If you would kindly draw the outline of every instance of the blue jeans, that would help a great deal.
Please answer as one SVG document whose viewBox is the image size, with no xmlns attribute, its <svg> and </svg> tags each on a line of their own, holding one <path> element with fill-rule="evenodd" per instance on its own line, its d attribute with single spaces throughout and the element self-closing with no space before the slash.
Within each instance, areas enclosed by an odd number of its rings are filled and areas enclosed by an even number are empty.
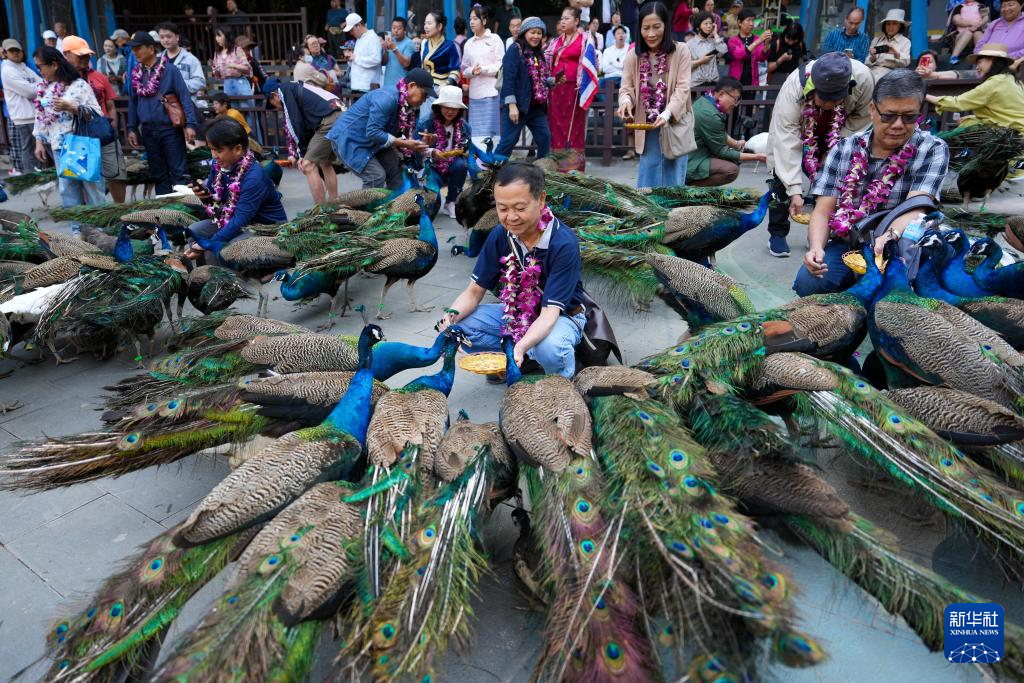
<svg viewBox="0 0 1024 683">
<path fill-rule="evenodd" d="M 462 157 L 456 157 L 452 159 L 444 178 L 447 182 L 447 202 L 454 202 L 463 188 L 468 174 L 468 164 L 466 158 Z"/>
<path fill-rule="evenodd" d="M 497 147 L 495 153 L 506 157 L 510 156 L 521 135 L 524 128 L 528 128 L 532 134 L 537 148 L 537 159 L 545 157 L 550 153 L 550 134 L 547 113 L 544 107 L 534 106 L 524 115 L 521 111 L 518 124 L 513 124 L 508 114 L 508 105 L 501 105 L 501 137 Z"/>
<path fill-rule="evenodd" d="M 58 177 L 57 182 L 63 209 L 81 205 L 97 205 L 105 202 L 105 190 L 102 180 L 97 182 L 85 182 L 70 178 Z M 72 222 L 72 232 L 77 232 L 81 229 L 79 222 Z"/>
<path fill-rule="evenodd" d="M 140 132 L 145 150 L 150 176 L 154 179 L 156 195 L 172 193 L 172 186 L 176 184 L 187 184 L 190 180 L 187 163 L 185 142 L 183 130 L 170 127 L 153 128 L 146 126 Z"/>
<path fill-rule="evenodd" d="M 561 315 L 547 337 L 529 351 L 527 355 L 537 361 L 548 374 L 556 374 L 571 378 L 575 373 L 575 347 L 580 343 L 586 320 L 584 312 L 573 316 Z M 483 304 L 478 306 L 474 312 L 458 323 L 472 343 L 471 351 L 500 351 L 503 304 Z"/>
<path fill-rule="evenodd" d="M 842 256 L 845 252 L 850 250 L 850 246 L 842 240 L 832 240 L 826 246 L 824 252 L 824 261 L 828 269 L 821 279 L 812 275 L 803 264 L 797 274 L 792 288 L 800 297 L 822 293 L 831 293 L 844 290 L 853 285 L 856 279 L 856 274 L 843 263 Z"/>
<path fill-rule="evenodd" d="M 226 95 L 233 96 L 251 96 L 253 92 L 252 82 L 246 78 L 226 78 L 223 83 L 223 90 Z M 246 119 L 252 131 L 253 138 L 259 141 L 261 137 L 258 130 L 258 122 L 252 113 L 246 113 Z M 251 108 L 255 105 L 253 100 L 243 100 L 232 104 L 239 104 L 245 107 Z"/>
<path fill-rule="evenodd" d="M 666 187 L 685 185 L 688 157 L 682 156 L 673 160 L 665 159 L 661 152 L 660 145 L 660 130 L 653 130 L 645 132 L 644 149 L 639 162 L 637 188 Z"/>
</svg>

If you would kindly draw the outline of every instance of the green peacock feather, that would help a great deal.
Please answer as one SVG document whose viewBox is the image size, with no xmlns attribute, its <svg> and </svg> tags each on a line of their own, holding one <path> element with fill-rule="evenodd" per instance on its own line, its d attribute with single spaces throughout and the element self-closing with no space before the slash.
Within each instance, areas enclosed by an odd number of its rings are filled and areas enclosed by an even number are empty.
<svg viewBox="0 0 1024 683">
<path fill-rule="evenodd" d="M 199 221 L 202 209 L 182 202 L 179 197 L 170 196 L 163 198 L 155 198 L 126 203 L 107 203 L 96 205 L 82 205 L 65 208 L 54 208 L 49 210 L 50 217 L 56 221 L 73 221 L 103 227 L 110 227 L 121 226 L 121 217 L 128 213 L 158 209 L 170 209 L 192 214 Z"/>
</svg>

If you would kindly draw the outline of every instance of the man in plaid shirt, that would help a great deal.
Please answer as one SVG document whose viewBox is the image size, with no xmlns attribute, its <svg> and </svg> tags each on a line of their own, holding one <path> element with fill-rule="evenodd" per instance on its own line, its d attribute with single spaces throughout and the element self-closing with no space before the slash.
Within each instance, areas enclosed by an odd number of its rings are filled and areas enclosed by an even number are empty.
<svg viewBox="0 0 1024 683">
<path fill-rule="evenodd" d="M 858 199 L 862 199 L 866 187 L 886 168 L 888 158 L 909 143 L 917 147 L 904 172 L 895 182 L 884 209 L 892 209 L 913 196 L 926 195 L 937 201 L 948 166 L 949 152 L 945 142 L 918 128 L 918 120 L 924 104 L 925 87 L 922 79 L 914 71 L 899 69 L 890 72 L 876 83 L 870 107 L 872 126 L 865 131 L 845 139 L 830 151 L 810 190 L 817 199 L 808 230 L 809 247 L 793 287 L 799 296 L 844 290 L 854 282 L 856 276 L 842 261 L 842 254 L 851 248 L 846 240 L 830 235 L 828 223 L 836 208 L 853 155 L 860 141 L 866 141 L 869 158 L 869 170 L 858 191 Z M 916 217 L 920 211 L 912 211 L 894 219 L 890 232 L 899 236 Z M 877 254 L 885 243 L 891 236 L 888 232 L 873 245 Z"/>
</svg>

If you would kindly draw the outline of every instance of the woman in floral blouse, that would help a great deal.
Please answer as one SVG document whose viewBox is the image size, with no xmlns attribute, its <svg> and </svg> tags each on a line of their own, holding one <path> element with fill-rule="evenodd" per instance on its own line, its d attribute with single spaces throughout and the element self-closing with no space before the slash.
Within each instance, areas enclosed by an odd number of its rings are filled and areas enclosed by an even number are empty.
<svg viewBox="0 0 1024 683">
<path fill-rule="evenodd" d="M 236 45 L 233 31 L 227 27 L 217 27 L 215 37 L 217 49 L 210 63 L 214 78 L 223 80 L 223 91 L 230 96 L 250 96 L 254 93 L 251 80 L 253 74 L 251 66 L 244 50 Z M 254 116 L 247 112 L 246 117 L 251 129 L 255 130 L 257 126 Z M 253 100 L 245 100 L 234 103 L 251 109 L 253 105 Z"/>
<path fill-rule="evenodd" d="M 43 79 L 36 90 L 38 95 L 34 101 L 36 112 L 33 135 L 36 139 L 35 154 L 37 159 L 45 164 L 50 156 L 55 160 L 59 158 L 64 137 L 74 131 L 75 113 L 82 107 L 91 109 L 96 116 L 102 116 L 98 102 L 90 85 L 80 77 L 79 72 L 54 48 L 45 45 L 38 48 L 33 55 L 35 64 Z M 95 182 L 84 182 L 73 178 L 59 177 L 57 181 L 63 208 L 85 204 L 92 205 L 103 203 L 105 194 L 102 180 Z M 79 224 L 73 222 L 72 231 L 77 237 L 80 233 Z"/>
</svg>

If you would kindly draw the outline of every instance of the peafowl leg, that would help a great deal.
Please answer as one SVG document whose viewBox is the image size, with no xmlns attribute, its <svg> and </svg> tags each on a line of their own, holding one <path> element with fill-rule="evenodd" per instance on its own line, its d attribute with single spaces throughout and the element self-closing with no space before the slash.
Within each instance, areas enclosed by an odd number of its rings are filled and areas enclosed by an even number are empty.
<svg viewBox="0 0 1024 683">
<path fill-rule="evenodd" d="M 971 198 L 970 192 L 963 192 L 963 203 L 962 208 L 968 211 Z"/>
<path fill-rule="evenodd" d="M 264 288 L 263 283 L 258 280 L 255 280 L 258 296 L 259 297 L 257 311 L 257 317 L 266 318 L 269 300 Z"/>
<path fill-rule="evenodd" d="M 176 324 L 173 316 L 169 298 L 165 298 L 162 303 L 163 303 L 164 310 L 168 320 L 168 325 L 173 333 L 177 334 L 179 330 Z M 179 310 L 179 320 L 181 315 Z"/>
<path fill-rule="evenodd" d="M 980 206 L 979 211 L 984 211 L 987 200 L 991 194 L 993 190 L 989 189 L 984 193 L 982 201 Z"/>
<path fill-rule="evenodd" d="M 388 291 L 395 281 L 388 279 L 383 287 L 376 315 L 376 319 L 381 320 L 385 320 L 391 318 L 390 314 L 384 314 L 384 301 Z"/>
<path fill-rule="evenodd" d="M 351 302 L 348 293 L 349 283 L 349 279 L 346 279 L 344 283 L 343 298 L 341 313 L 338 315 L 343 318 L 351 306 Z"/>
<path fill-rule="evenodd" d="M 48 340 L 47 345 L 49 349 L 54 356 L 57 365 L 65 364 L 69 364 L 79 359 L 77 356 L 67 359 L 63 358 L 57 351 L 55 347 L 54 342 Z"/>
<path fill-rule="evenodd" d="M 411 280 L 407 284 L 407 290 L 413 306 L 410 312 L 426 312 L 434 309 L 434 305 L 423 307 L 419 306 L 416 301 L 414 288 L 415 286 L 415 281 Z"/>
</svg>

